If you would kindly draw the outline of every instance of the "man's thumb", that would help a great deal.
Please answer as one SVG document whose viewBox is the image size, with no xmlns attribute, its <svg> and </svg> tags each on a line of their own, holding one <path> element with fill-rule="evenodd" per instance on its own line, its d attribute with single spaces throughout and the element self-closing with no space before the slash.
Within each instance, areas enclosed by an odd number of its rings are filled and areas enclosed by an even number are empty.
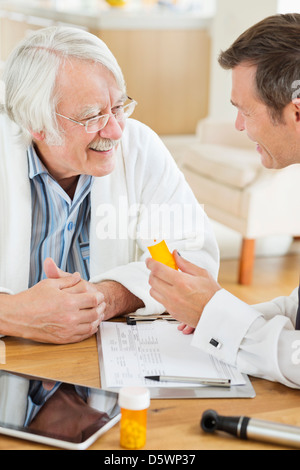
<svg viewBox="0 0 300 470">
<path fill-rule="evenodd" d="M 75 286 L 81 279 L 80 274 L 77 272 L 73 274 L 70 274 L 66 273 L 66 276 L 59 278 L 57 282 L 58 282 L 58 288 L 61 289 L 69 288 Z"/>
<path fill-rule="evenodd" d="M 183 272 L 191 275 L 198 276 L 202 276 L 205 272 L 205 270 L 183 258 L 177 251 L 178 250 L 174 250 L 173 255 L 175 259 L 175 261 L 179 269 Z"/>
<path fill-rule="evenodd" d="M 63 271 L 59 268 L 58 267 L 52 258 L 46 258 L 44 262 L 44 270 L 47 277 L 47 278 L 51 279 L 55 279 L 69 276 L 69 274 Z"/>
</svg>

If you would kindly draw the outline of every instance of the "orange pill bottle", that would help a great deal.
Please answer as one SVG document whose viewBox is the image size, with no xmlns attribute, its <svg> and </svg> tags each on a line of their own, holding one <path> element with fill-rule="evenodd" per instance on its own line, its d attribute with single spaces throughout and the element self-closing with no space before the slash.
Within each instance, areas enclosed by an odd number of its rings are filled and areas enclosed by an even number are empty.
<svg viewBox="0 0 300 470">
<path fill-rule="evenodd" d="M 170 251 L 165 241 L 164 240 L 152 246 L 148 247 L 150 253 L 153 259 L 162 263 L 176 270 L 178 270 L 174 257 Z"/>
<path fill-rule="evenodd" d="M 147 419 L 147 410 L 150 405 L 150 393 L 148 389 L 141 387 L 125 387 L 120 390 L 119 395 L 118 402 L 121 409 L 120 434 L 120 444 L 123 448 L 135 450 L 139 449 L 145 446 L 146 441 Z"/>
</svg>

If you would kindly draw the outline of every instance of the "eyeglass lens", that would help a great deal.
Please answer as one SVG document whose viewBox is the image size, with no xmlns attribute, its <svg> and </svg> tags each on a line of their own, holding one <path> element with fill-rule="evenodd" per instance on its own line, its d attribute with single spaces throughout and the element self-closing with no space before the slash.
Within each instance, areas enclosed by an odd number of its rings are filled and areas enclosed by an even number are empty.
<svg viewBox="0 0 300 470">
<path fill-rule="evenodd" d="M 110 117 L 110 115 L 103 115 L 90 120 L 86 123 L 86 130 L 91 133 L 100 130 L 105 127 Z M 114 118 L 118 121 L 122 121 L 128 118 L 133 112 L 135 108 L 136 104 L 134 101 L 117 110 L 114 114 L 113 112 Z"/>
</svg>

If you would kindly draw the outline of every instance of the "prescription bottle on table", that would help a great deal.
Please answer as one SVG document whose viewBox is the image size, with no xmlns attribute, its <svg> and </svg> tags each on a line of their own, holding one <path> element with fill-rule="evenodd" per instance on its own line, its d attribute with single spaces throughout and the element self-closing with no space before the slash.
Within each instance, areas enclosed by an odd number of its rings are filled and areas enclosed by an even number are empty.
<svg viewBox="0 0 300 470">
<path fill-rule="evenodd" d="M 147 415 L 147 410 L 150 405 L 150 394 L 148 388 L 138 387 L 125 387 L 120 390 L 118 402 L 121 409 L 120 434 L 120 444 L 123 448 L 132 449 L 140 449 L 145 445 L 146 441 Z"/>
</svg>

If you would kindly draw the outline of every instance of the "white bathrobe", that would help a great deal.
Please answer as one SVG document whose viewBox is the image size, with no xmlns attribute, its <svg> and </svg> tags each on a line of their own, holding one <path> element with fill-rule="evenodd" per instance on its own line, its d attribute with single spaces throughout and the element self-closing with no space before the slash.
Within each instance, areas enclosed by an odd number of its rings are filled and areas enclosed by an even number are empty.
<svg viewBox="0 0 300 470">
<path fill-rule="evenodd" d="M 175 247 L 189 260 L 205 268 L 217 277 L 219 265 L 219 254 L 217 244 L 208 220 L 171 156 L 157 135 L 146 126 L 134 120 L 128 120 L 117 153 L 116 168 L 110 175 L 96 178 L 92 187 L 91 196 L 90 263 L 91 283 L 103 280 L 113 280 L 119 282 L 144 302 L 146 308 L 140 309 L 139 314 L 163 313 L 164 308 L 149 295 L 148 278 L 149 274 L 144 261 L 149 255 L 147 247 L 154 242 L 149 237 L 149 228 L 154 237 L 159 239 L 163 236 L 161 223 L 150 223 L 151 216 L 162 207 L 175 209 L 177 219 L 176 234 L 172 228 L 171 233 L 167 233 L 167 243 L 172 251 Z M 26 149 L 17 135 L 19 129 L 4 115 L 0 115 L 0 292 L 17 293 L 28 288 L 31 232 L 31 196 Z M 180 219 L 177 212 L 180 207 L 184 209 L 184 216 Z M 165 220 L 173 215 L 164 213 Z"/>
</svg>

